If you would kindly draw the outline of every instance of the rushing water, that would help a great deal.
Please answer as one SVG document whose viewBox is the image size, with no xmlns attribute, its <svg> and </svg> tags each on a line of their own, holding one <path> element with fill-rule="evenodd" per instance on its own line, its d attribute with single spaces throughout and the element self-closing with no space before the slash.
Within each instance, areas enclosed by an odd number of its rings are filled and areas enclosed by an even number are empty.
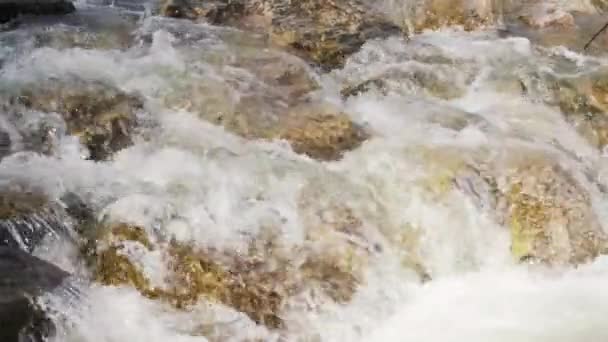
<svg viewBox="0 0 608 342">
<path fill-rule="evenodd" d="M 477 196 L 470 196 L 464 186 L 438 190 L 430 185 L 462 160 L 473 163 L 482 158 L 498 160 L 492 167 L 506 170 L 512 162 L 530 153 L 557 161 L 589 189 L 595 213 L 603 224 L 608 214 L 608 200 L 596 185 L 607 186 L 605 157 L 578 134 L 555 107 L 546 104 L 545 74 L 574 76 L 606 66 L 608 59 L 586 56 L 562 47 L 540 47 L 523 37 L 505 37 L 492 29 L 468 33 L 450 29 L 368 43 L 340 69 L 323 75 L 292 55 L 263 49 L 255 37 L 230 29 L 146 16 L 134 5 L 133 12 L 79 4 L 80 13 L 57 23 L 35 22 L 0 34 L 1 86 L 69 75 L 108 82 L 147 97 L 141 132 L 134 146 L 118 152 L 113 161 L 100 163 L 82 159 L 83 149 L 74 137 L 57 136 L 55 157 L 21 153 L 4 158 L 0 164 L 0 178 L 31 182 L 58 196 L 66 191 L 78 193 L 102 209 L 101 214 L 165 233 L 198 246 L 238 252 L 247 248 L 248 239 L 261 233 L 269 225 L 277 227 L 280 244 L 288 250 L 311 244 L 313 248 L 340 249 L 345 236 L 333 241 L 306 241 L 306 227 L 323 215 L 318 208 L 344 202 L 362 218 L 364 227 L 354 244 L 382 247 L 369 254 L 364 279 L 351 302 L 341 305 L 302 294 L 294 299 L 283 313 L 287 328 L 278 332 L 259 326 L 232 308 L 205 301 L 183 312 L 144 297 L 129 287 L 107 287 L 82 281 L 79 298 L 52 294 L 44 301 L 60 322 L 57 341 L 109 342 L 130 341 L 207 341 L 199 331 L 213 328 L 219 341 L 267 340 L 300 341 L 552 341 L 580 341 L 599 342 L 608 340 L 608 259 L 602 258 L 577 268 L 555 269 L 513 262 L 508 231 L 491 216 L 490 201 L 473 186 Z M 169 107 L 162 99 L 198 101 L 210 111 L 226 109 L 246 93 L 270 92 L 253 70 L 228 64 L 238 56 L 263 52 L 297 66 L 322 85 L 313 95 L 338 106 L 373 134 L 369 140 L 337 162 L 320 162 L 294 153 L 284 141 L 248 141 L 202 119 L 186 105 Z M 37 254 L 76 274 L 86 274 L 73 246 L 55 241 L 36 250 Z M 421 282 L 415 271 L 403 266 L 403 251 L 390 241 L 397 235 L 419 236 L 414 245 L 433 281 Z M 71 47 L 60 39 L 41 39 L 73 30 L 96 33 L 103 37 L 95 48 Z M 372 91 L 340 101 L 340 88 L 374 78 L 383 78 L 388 84 L 386 93 Z M 157 253 L 140 254 L 135 247 L 133 254 L 151 280 L 162 279 L 164 270 Z M 32 113 L 19 124 L 26 126 L 46 119 L 61 130 L 62 125 L 43 113 Z M 186 92 L 191 81 L 202 82 L 204 91 L 193 97 Z M 0 125 L 18 141 L 18 127 L 4 119 Z M 526 96 L 521 95 L 521 84 L 529 90 Z M 302 210 L 301 200 L 310 204 Z"/>
</svg>

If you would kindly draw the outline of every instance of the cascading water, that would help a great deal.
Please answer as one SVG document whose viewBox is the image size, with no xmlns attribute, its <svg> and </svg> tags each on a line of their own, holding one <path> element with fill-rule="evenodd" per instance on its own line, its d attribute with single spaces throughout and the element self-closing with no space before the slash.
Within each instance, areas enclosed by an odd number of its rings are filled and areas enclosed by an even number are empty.
<svg viewBox="0 0 608 342">
<path fill-rule="evenodd" d="M 38 300 L 57 323 L 56 342 L 187 341 L 607 341 L 608 259 L 599 255 L 608 251 L 603 235 L 608 212 L 608 167 L 602 149 L 605 143 L 596 122 L 562 114 L 568 108 L 580 105 L 590 81 L 607 76 L 608 58 L 496 31 L 494 21 L 471 33 L 455 27 L 369 41 L 342 66 L 323 73 L 295 55 L 267 44 L 264 36 L 210 24 L 141 15 L 140 8 L 119 0 L 113 8 L 79 3 L 78 13 L 53 23 L 37 19 L 0 34 L 0 91 L 6 97 L 0 122 L 0 183 L 28 184 L 55 200 L 74 193 L 95 213 L 95 224 L 68 222 L 79 234 L 107 221 L 142 228 L 134 232 L 114 232 L 114 239 L 131 234 L 116 252 L 112 238 L 97 237 L 94 258 L 108 254 L 135 267 L 139 271 L 120 270 L 134 279 L 118 281 L 98 259 L 95 272 L 81 247 L 65 239 L 50 239 L 35 249 L 34 254 L 56 264 L 78 277 L 70 293 L 52 293 Z M 132 141 L 105 160 L 96 160 L 78 134 L 89 133 L 59 114 L 64 104 L 35 99 L 49 81 L 58 92 L 88 91 L 101 100 L 96 106 L 119 102 L 107 115 L 116 115 L 127 104 L 133 107 L 136 125 L 115 128 L 103 154 L 113 150 L 120 133 L 131 129 Z M 271 135 L 292 122 L 277 115 L 301 94 L 343 113 L 366 132 L 338 159 L 331 151 L 297 153 L 300 135 Z M 179 270 L 187 274 L 181 281 L 192 286 L 205 286 L 192 280 L 199 267 L 209 273 L 206 281 L 220 283 L 218 293 L 191 298 L 164 283 Z M 249 295 L 224 277 L 264 294 L 271 288 L 284 298 L 279 310 L 271 303 L 254 302 L 253 307 L 229 296 Z M 551 247 L 533 245 L 523 226 L 546 227 Z M 407 17 L 413 2 L 386 1 L 395 14 Z M 192 263 L 184 250 L 201 250 L 213 261 Z M 596 93 L 593 104 L 601 109 L 605 99 Z M 215 270 L 213 262 L 228 266 L 228 272 Z M 23 101 L 16 110 L 12 99 Z M 31 220 L 47 224 L 43 216 Z"/>
</svg>

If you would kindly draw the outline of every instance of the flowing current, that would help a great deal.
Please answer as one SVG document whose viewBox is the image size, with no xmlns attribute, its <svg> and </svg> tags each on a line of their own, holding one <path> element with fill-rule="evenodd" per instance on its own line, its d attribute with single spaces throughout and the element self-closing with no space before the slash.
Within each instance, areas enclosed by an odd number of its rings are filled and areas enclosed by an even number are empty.
<svg viewBox="0 0 608 342">
<path fill-rule="evenodd" d="M 512 257 L 510 232 L 489 191 L 477 183 L 482 172 L 494 174 L 499 187 L 509 182 L 514 166 L 527 158 L 561 166 L 589 193 L 591 209 L 603 228 L 608 217 L 606 157 L 563 114 L 552 99 L 550 80 L 591 74 L 608 66 L 608 59 L 584 54 L 559 46 L 547 46 L 491 28 L 469 32 L 451 28 L 367 42 L 342 68 L 324 73 L 297 57 L 264 45 L 262 38 L 234 29 L 147 15 L 146 9 L 78 3 L 78 13 L 52 22 L 40 20 L 0 33 L 0 87 L 11 88 L 57 77 L 102 81 L 123 91 L 141 94 L 145 100 L 134 145 L 115 153 L 111 161 L 96 162 L 83 158 L 83 147 L 77 138 L 59 133 L 53 139 L 53 155 L 18 152 L 0 161 L 0 180 L 31 183 L 58 197 L 68 191 L 81 195 L 106 218 L 135 225 L 201 248 L 244 254 L 252 238 L 263 236 L 270 226 L 284 256 L 298 258 L 296 251 L 334 252 L 339 258 L 346 247 L 362 259 L 361 278 L 351 299 L 339 304 L 311 290 L 293 296 L 279 314 L 286 324 L 278 331 L 257 323 L 234 307 L 203 299 L 183 310 L 146 297 L 130 286 L 104 286 L 91 280 L 78 249 L 65 242 L 53 241 L 37 248 L 35 254 L 81 277 L 78 299 L 54 294 L 42 299 L 58 321 L 56 341 L 74 342 L 171 341 L 344 341 L 597 342 L 608 341 L 608 257 L 600 257 L 576 267 L 548 267 L 535 263 L 520 263 Z M 263 77 L 274 70 L 274 63 L 286 63 L 319 84 L 311 96 L 338 108 L 371 134 L 367 140 L 336 161 L 319 161 L 294 152 L 284 140 L 249 140 L 209 121 L 216 112 L 230 111 L 242 97 L 262 98 L 276 90 Z M 24 128 L 45 123 L 60 133 L 66 126 L 55 114 L 33 110 L 16 122 L 0 118 L 0 126 L 19 144 L 25 145 Z M 319 231 L 321 238 L 311 238 L 310 227 L 334 221 L 330 208 L 346 205 L 360 221 L 357 233 Z M 142 253 L 135 245 L 128 253 L 152 282 L 161 282 L 167 271 L 160 252 Z M 340 90 L 372 79 L 384 81 L 386 87 L 343 98 Z"/>
</svg>

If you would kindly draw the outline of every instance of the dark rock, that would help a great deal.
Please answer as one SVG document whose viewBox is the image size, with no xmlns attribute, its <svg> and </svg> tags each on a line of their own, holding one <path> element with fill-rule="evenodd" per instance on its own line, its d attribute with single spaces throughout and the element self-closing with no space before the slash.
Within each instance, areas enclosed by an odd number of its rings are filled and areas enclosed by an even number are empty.
<svg viewBox="0 0 608 342">
<path fill-rule="evenodd" d="M 11 139 L 10 135 L 6 132 L 4 131 L 0 131 L 0 160 L 11 152 Z"/>
<path fill-rule="evenodd" d="M 50 15 L 67 14 L 75 11 L 75 7 L 71 1 L 63 0 L 38 0 L 34 1 L 30 0 L 10 0 L 6 1 L 0 1 L 0 23 L 6 22 L 20 15 L 28 14 L 31 15 Z"/>
<path fill-rule="evenodd" d="M 44 294 L 60 286 L 70 274 L 49 263 L 18 249 L 7 247 L 0 247 L 0 341 L 9 342 L 41 341 L 53 334 L 54 327 L 51 321 L 45 316 L 43 311 L 34 304 L 31 299 Z"/>
<path fill-rule="evenodd" d="M 71 234 L 71 230 L 69 224 L 70 219 L 64 209 L 57 203 L 52 202 L 48 197 L 41 193 L 16 190 L 17 191 L 6 190 L 0 192 L 0 246 L 21 249 L 25 251 L 30 252 L 46 238 L 70 238 Z"/>
</svg>

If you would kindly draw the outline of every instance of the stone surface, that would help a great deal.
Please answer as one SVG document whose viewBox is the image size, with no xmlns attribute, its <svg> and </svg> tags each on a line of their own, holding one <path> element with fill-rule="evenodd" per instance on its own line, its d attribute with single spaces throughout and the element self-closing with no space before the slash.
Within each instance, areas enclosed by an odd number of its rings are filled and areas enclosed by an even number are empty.
<svg viewBox="0 0 608 342">
<path fill-rule="evenodd" d="M 72 1 L 64 0 L 2 0 L 0 3 L 0 23 L 8 21 L 20 15 L 27 14 L 37 15 L 58 14 L 67 14 L 76 11 Z"/>
<path fill-rule="evenodd" d="M 0 247 L 0 327 L 0 341 L 19 342 L 25 341 L 32 342 L 41 342 L 53 334 L 53 324 L 36 305 L 32 303 L 31 299 L 53 290 L 61 284 L 70 274 L 49 263 L 35 257 L 19 249 L 8 247 Z"/>
<path fill-rule="evenodd" d="M 434 166 L 427 171 L 420 185 L 426 189 L 425 194 L 432 195 L 431 201 L 439 201 L 452 191 L 458 191 L 466 195 L 482 210 L 508 231 L 511 239 L 510 251 L 517 262 L 530 261 L 556 266 L 584 264 L 608 252 L 608 237 L 604 231 L 591 199 L 591 193 L 572 171 L 565 168 L 549 154 L 538 151 L 524 149 L 512 150 L 503 158 L 491 160 L 481 151 L 470 152 L 445 149 L 439 150 L 430 150 L 423 153 L 425 165 Z"/>
<path fill-rule="evenodd" d="M 126 93 L 112 86 L 96 81 L 85 81 L 77 79 L 62 79 L 60 80 L 49 80 L 35 84 L 24 85 L 18 95 L 14 95 L 10 101 L 26 108 L 49 113 L 54 112 L 59 114 L 67 124 L 67 134 L 78 136 L 82 144 L 88 148 L 90 159 L 98 161 L 110 158 L 113 153 L 132 144 L 132 134 L 136 124 L 138 111 L 142 110 L 143 106 L 142 100 L 138 96 Z"/>
<path fill-rule="evenodd" d="M 513 255 L 519 259 L 532 259 L 551 264 L 577 264 L 591 261 L 600 254 L 606 252 L 607 240 L 599 221 L 593 210 L 589 195 L 581 185 L 565 170 L 557 164 L 544 161 L 533 160 L 519 164 L 507 178 L 504 197 L 508 206 L 508 225 L 511 231 Z"/>
<path fill-rule="evenodd" d="M 308 60 L 327 69 L 340 67 L 348 56 L 355 52 L 368 40 L 402 34 L 401 29 L 379 13 L 357 0 L 312 0 L 292 1 L 278 0 L 238 1 L 224 0 L 212 1 L 190 0 L 167 0 L 162 2 L 161 13 L 166 16 L 193 19 L 204 19 L 214 24 L 237 26 L 243 28 L 252 28 L 268 34 L 273 43 L 285 47 Z"/>
<path fill-rule="evenodd" d="M 367 139 L 368 135 L 363 128 L 353 122 L 346 114 L 338 112 L 333 108 L 320 105 L 314 106 L 304 105 L 295 108 L 290 111 L 280 128 L 277 137 L 287 140 L 295 152 L 307 155 L 317 160 L 333 160 L 340 159 L 343 153 L 354 149 Z"/>
<path fill-rule="evenodd" d="M 285 252 L 272 233 L 253 239 L 249 250 L 237 253 L 207 250 L 150 236 L 143 228 L 120 223 L 101 226 L 98 237 L 91 241 L 92 258 L 96 280 L 104 285 L 134 287 L 143 295 L 151 299 L 164 301 L 179 309 L 186 309 L 202 300 L 220 303 L 244 313 L 257 323 L 272 329 L 279 329 L 285 326 L 281 313 L 289 299 L 304 291 L 317 289 L 317 296 L 324 296 L 339 303 L 345 303 L 351 300 L 362 275 L 353 270 L 358 259 L 356 250 L 345 241 L 341 246 L 348 249 L 334 249 L 318 254 L 304 251 L 298 248 Z M 161 254 L 162 265 L 157 265 L 167 270 L 166 276 L 161 283 L 153 282 L 137 260 L 148 253 Z M 339 222 L 329 221 L 324 224 L 340 229 L 348 229 L 349 225 L 359 220 L 346 210 L 343 215 L 336 216 Z M 317 235 L 311 231 L 310 239 L 314 240 Z"/>
<path fill-rule="evenodd" d="M 67 214 L 59 204 L 52 201 L 43 193 L 36 191 L 31 191 L 21 188 L 14 189 L 4 189 L 0 190 L 0 246 L 6 246 L 21 249 L 30 252 L 46 238 L 70 238 L 69 218 Z"/>
<path fill-rule="evenodd" d="M 558 106 L 567 120 L 573 124 L 582 136 L 586 138 L 591 144 L 601 149 L 605 147 L 608 143 L 608 84 L 605 79 L 608 74 L 608 69 L 603 68 L 591 74 L 585 74 L 575 77 L 570 77 L 553 80 L 549 85 L 556 103 L 552 103 Z"/>
</svg>

